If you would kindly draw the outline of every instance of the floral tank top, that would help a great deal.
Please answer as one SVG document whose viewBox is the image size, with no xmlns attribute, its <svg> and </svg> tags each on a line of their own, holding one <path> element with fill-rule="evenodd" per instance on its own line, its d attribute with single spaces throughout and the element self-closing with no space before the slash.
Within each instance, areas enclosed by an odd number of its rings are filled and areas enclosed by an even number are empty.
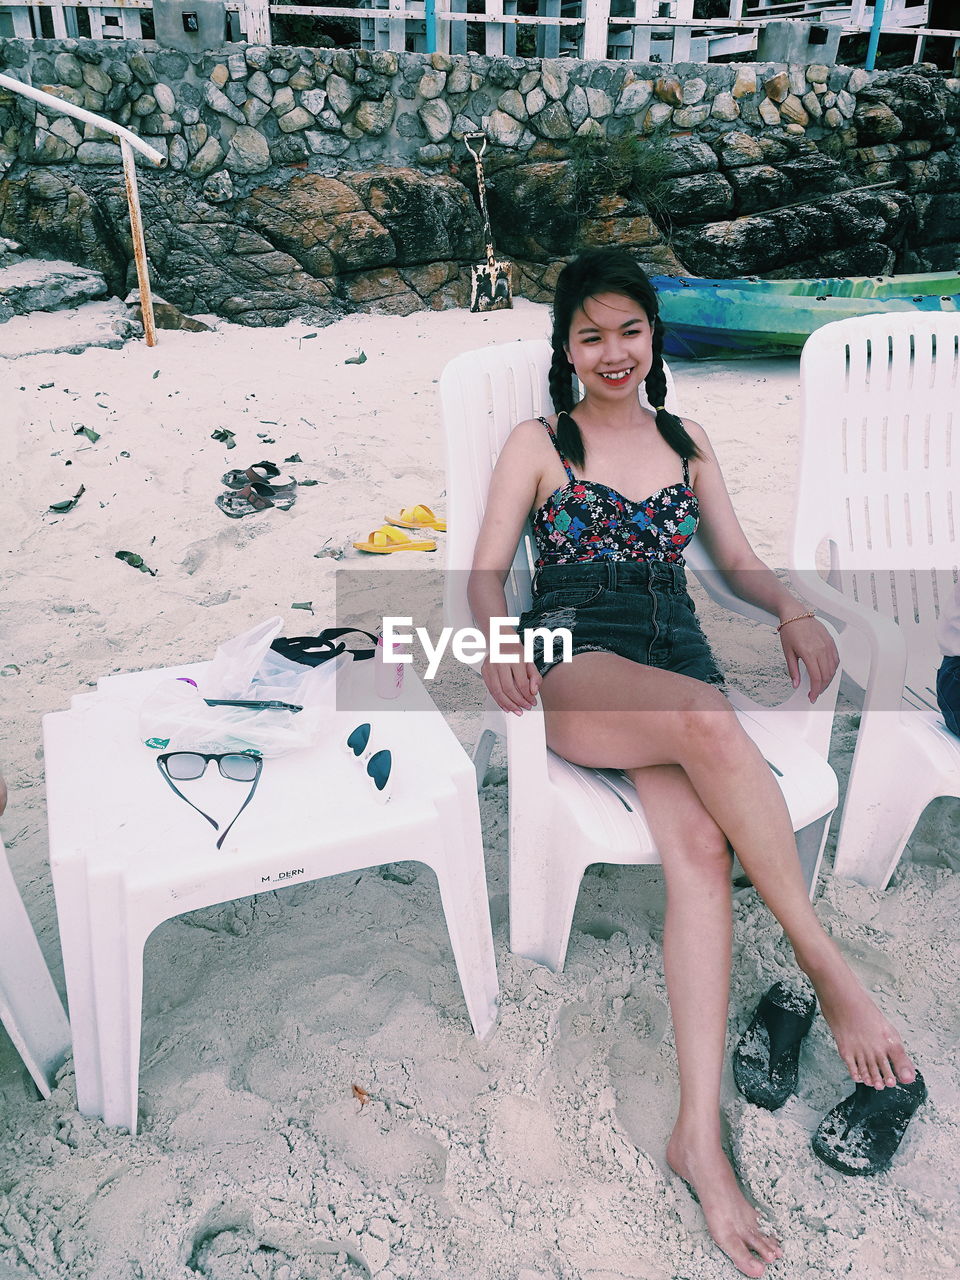
<svg viewBox="0 0 960 1280">
<path fill-rule="evenodd" d="M 556 436 L 546 419 L 539 419 L 549 434 L 564 467 L 568 483 L 557 489 L 533 515 L 533 529 L 539 554 L 536 567 L 587 562 L 601 559 L 659 561 L 683 564 L 683 550 L 696 531 L 699 521 L 699 505 L 689 482 L 689 460 L 682 459 L 684 481 L 665 487 L 638 503 L 605 485 L 576 479 L 567 459 L 560 452 Z"/>
</svg>

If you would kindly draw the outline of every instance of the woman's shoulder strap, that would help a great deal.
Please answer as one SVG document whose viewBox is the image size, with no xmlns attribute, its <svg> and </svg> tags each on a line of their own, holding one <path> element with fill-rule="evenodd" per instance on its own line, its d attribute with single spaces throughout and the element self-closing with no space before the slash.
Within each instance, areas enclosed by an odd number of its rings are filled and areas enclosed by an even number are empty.
<svg viewBox="0 0 960 1280">
<path fill-rule="evenodd" d="M 575 482 L 575 477 L 568 461 L 562 452 L 557 438 L 557 434 L 546 418 L 541 416 L 537 419 L 545 428 L 555 448 L 566 473 L 568 481 L 571 484 Z"/>
</svg>

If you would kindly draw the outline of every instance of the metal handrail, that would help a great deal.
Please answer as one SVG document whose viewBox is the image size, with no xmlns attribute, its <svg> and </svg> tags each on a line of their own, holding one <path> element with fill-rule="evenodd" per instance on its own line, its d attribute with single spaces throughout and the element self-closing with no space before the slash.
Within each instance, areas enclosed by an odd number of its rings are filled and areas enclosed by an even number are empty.
<svg viewBox="0 0 960 1280">
<path fill-rule="evenodd" d="M 156 346 L 156 333 L 133 151 L 139 151 L 160 168 L 166 167 L 167 159 L 127 128 L 45 91 L 37 89 L 13 77 L 0 73 L 0 86 L 37 102 L 48 108 L 92 124 L 102 131 L 114 135 L 120 144 L 140 298 L 146 346 Z"/>
</svg>

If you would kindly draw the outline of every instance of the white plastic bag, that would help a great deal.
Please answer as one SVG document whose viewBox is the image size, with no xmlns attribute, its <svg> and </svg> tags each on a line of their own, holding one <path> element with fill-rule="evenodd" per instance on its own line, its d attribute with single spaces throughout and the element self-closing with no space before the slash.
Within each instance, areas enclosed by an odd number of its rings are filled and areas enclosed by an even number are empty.
<svg viewBox="0 0 960 1280">
<path fill-rule="evenodd" d="M 147 746 L 159 750 L 192 750 L 208 752 L 255 750 L 265 756 L 277 756 L 312 745 L 328 730 L 335 708 L 337 671 L 352 659 L 346 652 L 318 666 L 308 667 L 291 661 L 270 650 L 270 645 L 283 629 L 283 620 L 277 616 L 222 644 L 198 682 L 168 676 L 147 696 L 140 708 L 140 736 Z M 208 706 L 205 699 L 230 699 L 286 702 L 304 708 L 300 711 Z"/>
</svg>

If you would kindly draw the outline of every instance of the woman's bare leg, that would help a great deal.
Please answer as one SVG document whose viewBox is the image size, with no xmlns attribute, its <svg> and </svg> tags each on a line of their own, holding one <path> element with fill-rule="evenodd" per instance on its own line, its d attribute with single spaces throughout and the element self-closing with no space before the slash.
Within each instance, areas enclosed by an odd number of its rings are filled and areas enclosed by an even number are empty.
<svg viewBox="0 0 960 1280">
<path fill-rule="evenodd" d="M 575 763 L 632 770 L 653 764 L 680 764 L 707 811 L 735 849 L 747 875 L 785 931 L 800 965 L 811 979 L 841 1055 L 853 1079 L 877 1086 L 911 1081 L 916 1074 L 896 1032 L 881 1014 L 820 924 L 807 896 L 788 813 L 774 776 L 719 691 L 693 679 L 638 664 L 609 653 L 585 653 L 550 670 L 542 686 L 548 742 L 554 751 Z"/>
<path fill-rule="evenodd" d="M 675 1036 L 680 1085 L 680 1109 L 666 1152 L 669 1165 L 696 1190 L 713 1239 L 746 1276 L 761 1277 L 767 1264 L 781 1256 L 778 1241 L 760 1232 L 756 1212 L 744 1196 L 721 1145 L 719 1099 L 726 1030 L 732 933 L 731 860 L 726 838 L 704 808 L 682 768 L 676 765 L 657 765 L 629 771 L 661 856 L 667 892 L 663 947 L 665 972 Z"/>
</svg>

